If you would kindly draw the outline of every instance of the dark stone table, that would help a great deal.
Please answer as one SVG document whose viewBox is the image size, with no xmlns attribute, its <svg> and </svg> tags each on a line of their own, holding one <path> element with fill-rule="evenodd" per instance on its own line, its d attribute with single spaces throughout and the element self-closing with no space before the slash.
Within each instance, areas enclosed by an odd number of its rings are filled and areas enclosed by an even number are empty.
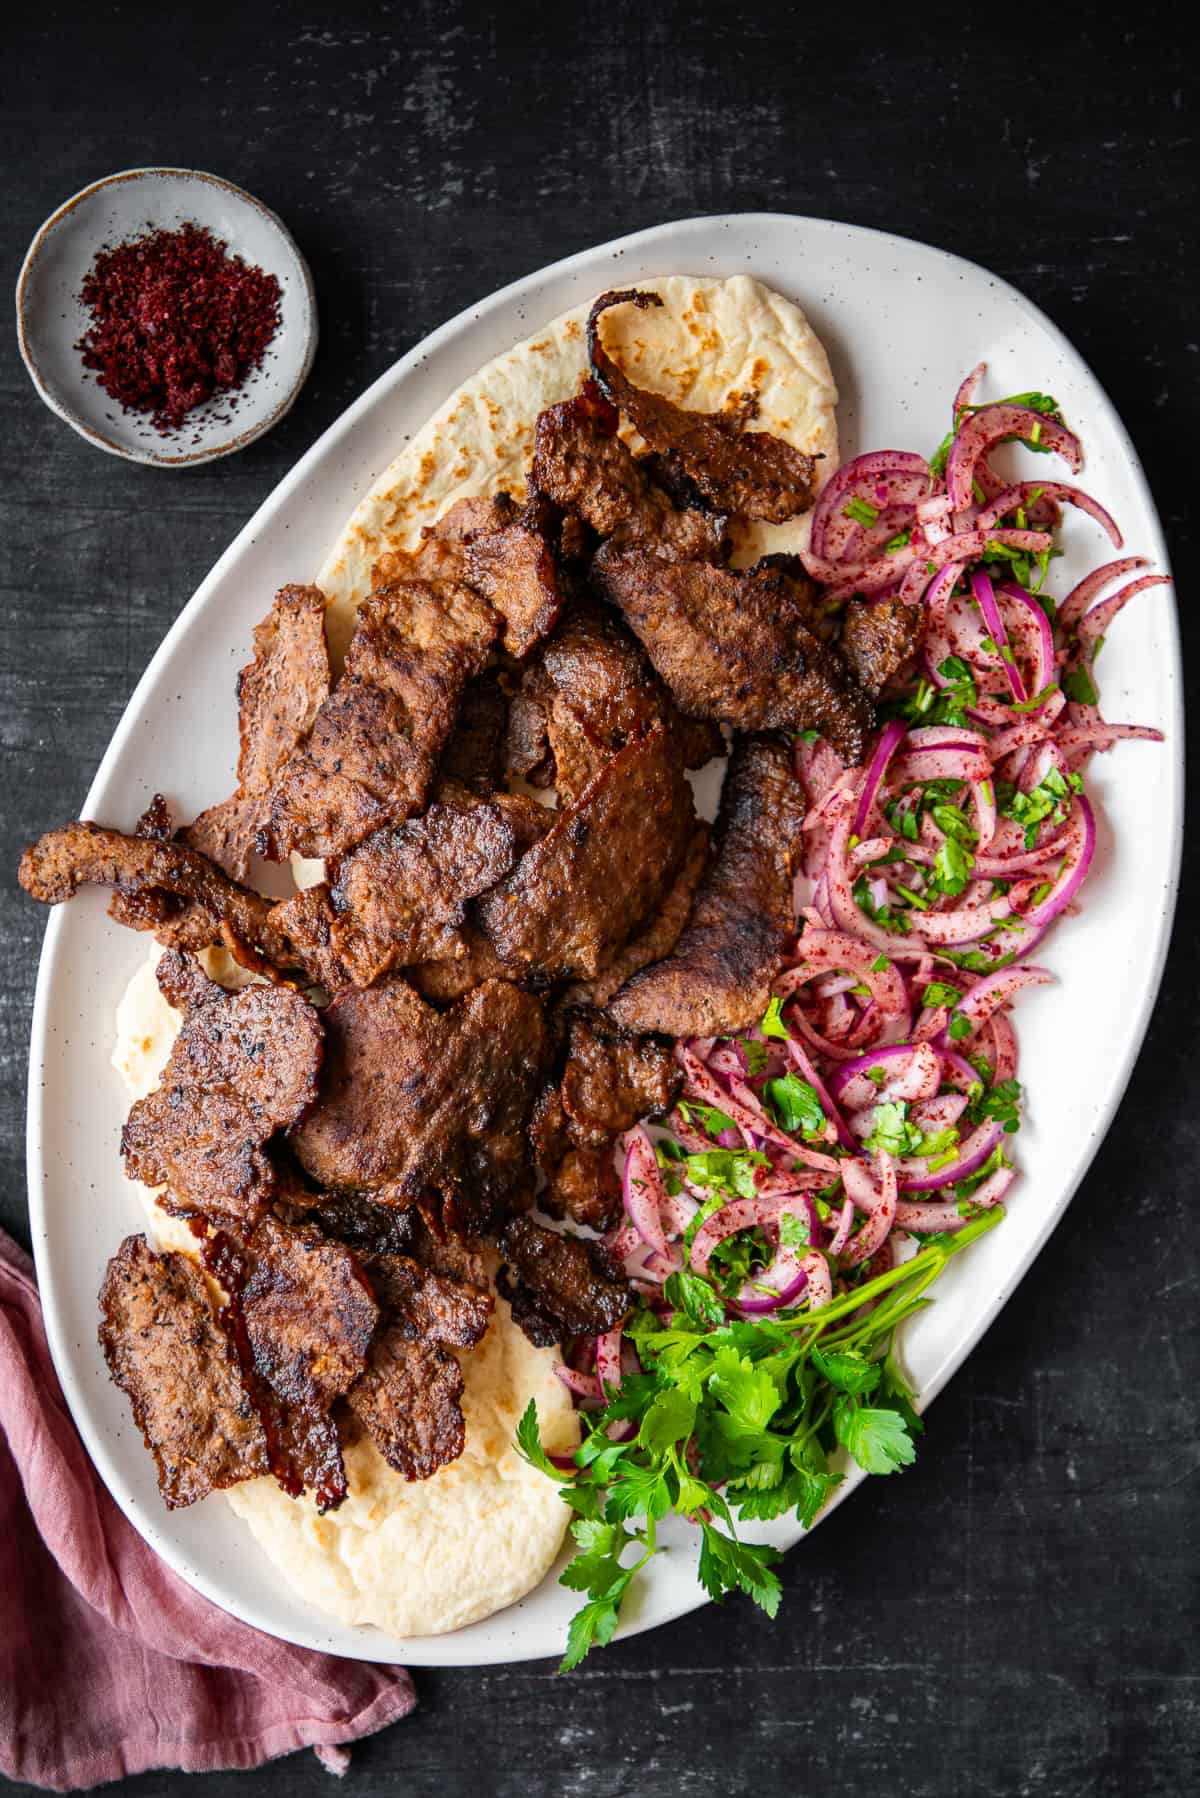
<svg viewBox="0 0 1200 1798">
<path fill-rule="evenodd" d="M 4 42 L 0 202 L 7 292 L 31 234 L 49 209 L 90 179 L 129 165 L 164 162 L 220 171 L 274 205 L 294 230 L 315 274 L 324 335 L 308 391 L 277 432 L 234 459 L 173 476 L 97 455 L 37 402 L 8 331 L 3 342 L 0 531 L 3 789 L 0 1195 L 5 1223 L 24 1238 L 23 1105 L 30 1004 L 44 917 L 17 893 L 12 875 L 23 840 L 75 812 L 135 681 L 184 601 L 239 526 L 346 403 L 425 333 L 470 301 L 553 258 L 667 217 L 770 208 L 889 228 L 978 259 L 1021 287 L 1071 335 L 1127 419 L 1161 506 L 1185 603 L 1196 549 L 1197 325 L 1195 30 L 1178 7 L 1067 5 L 969 13 L 936 0 L 922 8 L 641 5 L 463 7 L 446 0 L 398 4 L 137 6 L 43 0 L 11 17 Z M 599 1655 L 568 1683 L 545 1664 L 418 1675 L 419 1712 L 355 1754 L 349 1790 L 526 1798 L 809 1793 L 1147 1798 L 1200 1790 L 1196 1623 L 1197 1309 L 1197 856 L 1192 848 L 1161 1003 L 1118 1119 L 1069 1215 L 1008 1308 L 936 1407 L 915 1469 L 868 1485 L 786 1563 L 786 1602 L 774 1628 L 740 1599 Z M 329 1791 L 311 1755 L 252 1774 L 192 1780 L 197 1797 Z M 128 1782 L 138 1795 L 182 1787 L 166 1772 Z M 1198 628 L 1184 603 L 1185 643 L 1194 657 Z"/>
</svg>

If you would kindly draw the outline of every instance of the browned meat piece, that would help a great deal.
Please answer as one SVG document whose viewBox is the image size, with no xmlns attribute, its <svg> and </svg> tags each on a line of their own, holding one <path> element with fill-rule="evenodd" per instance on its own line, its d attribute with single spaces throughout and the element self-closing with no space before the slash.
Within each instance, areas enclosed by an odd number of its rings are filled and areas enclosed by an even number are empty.
<svg viewBox="0 0 1200 1798">
<path fill-rule="evenodd" d="M 613 1155 L 618 1135 L 643 1117 L 667 1112 L 677 1095 L 681 1078 L 667 1045 L 617 1029 L 595 1011 L 579 1010 L 566 1014 L 565 1062 L 557 1079 L 544 1088 L 534 1108 L 528 1130 L 536 1164 L 547 1176 L 547 1186 L 539 1197 L 540 1207 L 554 1217 L 570 1216 L 575 1222 L 597 1229 L 610 1228 L 620 1211 L 620 1187 Z"/>
<path fill-rule="evenodd" d="M 403 982 L 394 980 L 368 990 L 343 992 L 324 1013 L 328 1055 L 320 1097 L 309 1119 L 293 1134 L 293 1145 L 304 1169 L 322 1186 L 378 1194 L 382 1200 L 404 1206 L 432 1189 L 481 1218 L 503 1209 L 529 1172 L 523 1129 L 541 1075 L 544 1033 L 540 1003 L 506 982 L 485 982 L 449 1013 L 435 1013 Z"/>
<path fill-rule="evenodd" d="M 437 522 L 429 534 L 444 541 L 470 543 L 477 537 L 499 531 L 516 521 L 519 511 L 509 494 L 502 492 L 494 496 L 486 498 L 469 497 L 455 502 Z"/>
<path fill-rule="evenodd" d="M 128 1176 L 152 1186 L 167 1184 L 173 1204 L 184 1210 L 253 1217 L 275 1192 L 274 1170 L 263 1148 L 274 1133 L 295 1123 L 315 1100 L 323 1047 L 320 1017 L 306 999 L 285 986 L 257 986 L 228 995 L 178 951 L 169 951 L 159 962 L 158 983 L 171 1003 L 187 1007 L 185 1022 L 173 1046 L 159 1088 L 134 1104 L 122 1133 L 122 1151 Z"/>
<path fill-rule="evenodd" d="M 394 1207 L 377 1203 L 365 1195 L 348 1193 L 312 1194 L 314 1202 L 295 1214 L 311 1216 L 326 1235 L 345 1242 L 362 1257 L 389 1256 L 407 1253 L 412 1247 L 418 1234 L 420 1220 L 415 1210 L 398 1210 Z"/>
<path fill-rule="evenodd" d="M 616 433 L 619 416 L 590 381 L 579 396 L 544 410 L 537 419 L 530 488 L 581 519 L 602 537 L 618 536 L 669 556 L 723 561 L 729 549 L 724 520 L 693 510 L 677 511 Z"/>
<path fill-rule="evenodd" d="M 511 970 L 500 960 L 488 939 L 468 920 L 457 933 L 453 956 L 415 965 L 405 970 L 405 978 L 427 1002 L 440 1007 L 451 1005 L 487 981 L 511 979 Z"/>
<path fill-rule="evenodd" d="M 378 589 L 360 608 L 341 680 L 319 711 L 307 744 L 290 761 L 273 796 L 268 826 L 260 835 L 259 848 L 276 860 L 294 851 L 311 856 L 344 853 L 377 829 L 420 811 L 456 719 L 465 684 L 482 671 L 496 632 L 496 616 L 486 602 L 465 585 L 447 579 L 439 582 L 416 581 Z"/>
<path fill-rule="evenodd" d="M 502 802 L 480 800 L 466 790 L 443 783 L 440 796 L 422 816 L 374 833 L 338 864 L 329 897 L 334 916 L 330 931 L 331 948 L 355 985 L 367 987 L 390 968 L 445 958 L 454 951 L 457 927 L 463 922 L 466 902 L 494 886 L 516 863 L 525 847 Z"/>
<path fill-rule="evenodd" d="M 638 644 L 612 615 L 590 601 L 575 604 L 526 669 L 510 718 L 507 765 L 539 784 L 556 784 L 560 806 L 574 803 L 611 757 L 664 720 L 679 736 L 686 766 L 697 767 L 724 750 L 719 731 L 712 726 L 681 718 Z"/>
<path fill-rule="evenodd" d="M 426 1479 L 461 1454 L 466 1441 L 461 1402 L 465 1382 L 457 1360 L 442 1348 L 409 1339 L 401 1326 L 393 1325 L 380 1331 L 371 1348 L 367 1370 L 347 1395 L 347 1402 L 388 1463 L 408 1480 Z"/>
<path fill-rule="evenodd" d="M 741 430 L 748 408 L 724 414 L 687 411 L 662 396 L 636 387 L 604 350 L 597 324 L 604 310 L 629 302 L 642 309 L 657 308 L 665 302 L 655 293 L 627 290 L 607 292 L 595 301 L 589 317 L 588 340 L 592 369 L 604 394 L 631 421 L 651 451 L 662 455 L 697 491 L 712 511 L 781 523 L 807 510 L 813 501 L 815 460 L 770 433 Z"/>
<path fill-rule="evenodd" d="M 539 1207 L 549 1215 L 559 1218 L 568 1217 L 578 1224 L 602 1232 L 614 1227 L 621 1215 L 621 1182 L 616 1168 L 612 1142 L 607 1142 L 601 1147 L 570 1149 L 548 1176 L 548 1185 L 539 1196 Z"/>
<path fill-rule="evenodd" d="M 253 1268 L 240 1302 L 256 1371 L 286 1405 L 330 1407 L 364 1370 L 366 1353 L 380 1314 L 362 1265 L 345 1245 L 328 1240 L 315 1225 L 289 1226 L 267 1215 L 249 1239 Z"/>
<path fill-rule="evenodd" d="M 486 1292 L 491 1287 L 492 1251 L 485 1248 L 483 1239 L 460 1236 L 451 1231 L 433 1232 L 424 1218 L 419 1218 L 410 1253 L 412 1258 L 437 1273 L 450 1277 Z"/>
<path fill-rule="evenodd" d="M 598 1242 L 557 1233 L 524 1216 L 511 1219 L 500 1238 L 500 1248 L 507 1261 L 498 1279 L 499 1291 L 509 1300 L 513 1316 L 530 1340 L 543 1347 L 555 1344 L 564 1334 L 595 1335 L 609 1332 L 629 1314 L 634 1292 L 619 1266 Z"/>
<path fill-rule="evenodd" d="M 584 1147 L 576 1146 L 572 1125 L 564 1109 L 560 1081 L 548 1083 L 536 1102 L 528 1130 L 536 1164 L 546 1177 L 546 1184 L 537 1197 L 538 1208 L 555 1218 L 569 1217 L 576 1223 L 602 1232 L 614 1226 L 621 1212 L 621 1188 L 614 1157 L 614 1138 L 607 1136 L 599 1146 Z"/>
<path fill-rule="evenodd" d="M 494 1302 L 491 1293 L 451 1274 L 439 1273 L 406 1256 L 378 1256 L 367 1264 L 370 1278 L 387 1323 L 395 1323 L 409 1339 L 451 1347 L 471 1348 L 481 1341 L 490 1323 Z"/>
<path fill-rule="evenodd" d="M 475 538 L 467 549 L 467 578 L 504 619 L 503 645 L 510 654 L 523 658 L 553 626 L 562 603 L 553 553 L 547 539 L 523 523 L 515 523 L 500 531 Z"/>
<path fill-rule="evenodd" d="M 708 866 L 697 891 L 688 922 L 671 956 L 636 973 L 609 1004 L 610 1015 L 631 1031 L 658 1031 L 677 1037 L 724 1035 L 753 1026 L 764 1012 L 793 927 L 793 882 L 805 809 L 804 793 L 794 772 L 790 748 L 775 739 L 739 740 L 730 757 Z"/>
<path fill-rule="evenodd" d="M 488 798 L 503 785 L 503 753 L 508 707 L 508 701 L 494 674 L 488 673 L 469 683 L 465 690 L 457 721 L 443 756 L 438 778 L 456 783 L 483 798 Z"/>
<path fill-rule="evenodd" d="M 112 914 L 132 928 L 153 931 L 160 942 L 177 949 L 196 950 L 228 940 L 280 965 L 287 965 L 287 943 L 270 924 L 271 902 L 233 881 L 197 851 L 178 843 L 128 835 L 88 822 L 77 822 L 47 833 L 25 851 L 19 869 L 20 884 L 37 901 L 53 905 L 69 899 L 81 883 L 116 887 L 120 907 Z"/>
<path fill-rule="evenodd" d="M 642 968 L 669 955 L 674 948 L 687 920 L 695 891 L 706 863 L 710 829 L 706 823 L 698 822 L 694 829 L 678 874 L 659 909 L 593 980 L 572 984 L 562 996 L 568 1005 L 605 1006 L 620 987 Z"/>
<path fill-rule="evenodd" d="M 287 939 L 289 947 L 289 963 L 302 967 L 311 979 L 333 994 L 352 982 L 350 974 L 341 961 L 333 944 L 332 931 L 335 920 L 327 885 L 323 882 L 306 889 L 273 907 L 270 914 L 271 927 Z"/>
<path fill-rule="evenodd" d="M 606 545 L 593 561 L 593 579 L 604 595 L 620 609 L 683 710 L 748 731 L 777 729 L 796 734 L 813 728 L 825 735 L 847 762 L 859 761 L 875 716 L 871 703 L 853 679 L 837 649 L 818 640 L 805 617 L 806 594 L 786 573 L 770 567 L 739 573 L 696 563 L 669 563 L 639 550 Z"/>
<path fill-rule="evenodd" d="M 291 585 L 280 589 L 271 612 L 254 630 L 254 660 L 240 671 L 237 684 L 240 747 L 237 790 L 231 798 L 205 811 L 181 833 L 182 840 L 208 856 L 236 880 L 244 877 L 257 832 L 264 822 L 274 787 L 287 761 L 298 750 L 312 728 L 318 710 L 329 695 L 330 677 L 324 630 L 326 599 L 317 587 Z"/>
<path fill-rule="evenodd" d="M 671 1108 L 683 1080 L 669 1046 L 650 1037 L 636 1035 L 613 1025 L 599 1013 L 579 1012 L 570 1017 L 567 1058 L 561 1081 L 562 1102 L 575 1143 L 599 1147 L 646 1116 L 659 1116 Z"/>
<path fill-rule="evenodd" d="M 109 1262 L 100 1293 L 101 1320 L 99 1339 L 112 1379 L 130 1398 L 135 1420 L 156 1463 L 160 1490 L 168 1508 L 182 1507 L 218 1490 L 270 1471 L 265 1430 L 243 1385 L 237 1360 L 212 1308 L 201 1269 L 187 1255 L 154 1253 L 144 1236 L 129 1236 Z"/>
<path fill-rule="evenodd" d="M 134 835 L 144 839 L 164 842 L 170 840 L 174 832 L 173 818 L 168 804 L 163 793 L 155 793 L 146 809 L 135 824 Z"/>
<path fill-rule="evenodd" d="M 908 604 L 894 597 L 873 601 L 852 599 L 846 607 L 840 643 L 841 651 L 854 679 L 873 700 L 877 700 L 889 682 L 920 648 L 924 633 L 925 615 L 923 607 Z"/>
<path fill-rule="evenodd" d="M 501 619 L 504 648 L 514 656 L 523 657 L 554 624 L 561 601 L 551 538 L 558 520 L 534 506 L 519 514 L 508 495 L 492 500 L 461 500 L 426 534 L 416 551 L 388 550 L 377 562 L 372 574 L 376 586 L 419 580 L 454 581 L 469 585 L 485 598 Z"/>
<path fill-rule="evenodd" d="M 663 899 L 678 871 L 692 831 L 693 805 L 677 742 L 661 727 L 650 732 L 612 759 L 583 791 L 575 805 L 558 814 L 552 828 L 520 861 L 512 874 L 476 904 L 479 921 L 501 959 L 518 973 L 529 971 L 550 979 L 594 976 Z"/>
</svg>

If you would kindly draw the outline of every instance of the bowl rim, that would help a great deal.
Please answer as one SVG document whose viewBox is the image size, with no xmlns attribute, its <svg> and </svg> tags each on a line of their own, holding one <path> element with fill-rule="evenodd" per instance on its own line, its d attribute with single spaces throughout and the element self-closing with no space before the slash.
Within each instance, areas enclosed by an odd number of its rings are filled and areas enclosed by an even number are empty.
<svg viewBox="0 0 1200 1798">
<path fill-rule="evenodd" d="M 17 336 L 22 359 L 39 396 L 48 408 L 92 444 L 115 457 L 153 467 L 180 468 L 224 457 L 248 446 L 274 427 L 293 406 L 311 371 L 318 342 L 318 323 L 314 282 L 309 266 L 293 236 L 278 214 L 254 195 L 225 178 L 202 170 L 155 164 L 118 171 L 87 184 L 59 205 L 38 228 L 22 260 L 15 291 Z M 48 382 L 38 362 L 29 321 L 28 288 L 32 273 L 49 238 L 68 215 L 96 194 L 115 185 L 146 180 L 196 181 L 222 190 L 253 208 L 277 231 L 294 256 L 302 278 L 305 344 L 301 366 L 294 382 L 266 417 L 227 441 L 184 453 L 172 454 L 125 446 L 87 422 L 64 395 Z"/>
</svg>

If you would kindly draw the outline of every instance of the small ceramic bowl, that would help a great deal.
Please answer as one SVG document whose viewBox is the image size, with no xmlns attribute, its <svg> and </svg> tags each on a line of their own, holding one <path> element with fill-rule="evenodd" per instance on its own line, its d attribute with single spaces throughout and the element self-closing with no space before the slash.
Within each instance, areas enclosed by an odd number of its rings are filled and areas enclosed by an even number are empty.
<svg viewBox="0 0 1200 1798">
<path fill-rule="evenodd" d="M 273 427 L 290 409 L 310 371 L 318 337 L 312 277 L 295 243 L 278 217 L 257 199 L 223 179 L 194 170 L 149 167 L 114 174 L 83 189 L 57 209 L 36 234 L 23 263 L 16 291 L 17 324 L 21 353 L 36 388 L 47 405 L 89 441 L 112 455 L 155 466 L 182 467 L 224 456 L 244 447 Z M 178 431 L 164 437 L 146 415 L 127 412 L 114 402 L 84 365 L 77 345 L 90 320 L 79 299 L 80 287 L 99 250 L 154 229 L 176 229 L 188 221 L 207 228 L 236 255 L 276 276 L 281 286 L 281 321 L 261 363 L 232 394 L 217 395 L 188 415 Z"/>
</svg>

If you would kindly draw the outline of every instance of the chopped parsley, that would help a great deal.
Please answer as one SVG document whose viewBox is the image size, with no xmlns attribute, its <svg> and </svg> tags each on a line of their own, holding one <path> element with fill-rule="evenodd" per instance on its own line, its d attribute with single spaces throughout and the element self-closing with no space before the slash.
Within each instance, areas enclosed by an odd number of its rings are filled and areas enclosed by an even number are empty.
<svg viewBox="0 0 1200 1798">
<path fill-rule="evenodd" d="M 855 522 L 868 527 L 872 526 L 878 521 L 879 515 L 878 509 L 859 497 L 853 497 L 843 508 L 843 516 Z"/>
<path fill-rule="evenodd" d="M 761 1094 L 770 1113 L 785 1132 L 792 1133 L 799 1131 L 807 1141 L 824 1137 L 826 1121 L 818 1095 L 813 1087 L 790 1071 L 782 1077 L 766 1080 Z"/>
</svg>

